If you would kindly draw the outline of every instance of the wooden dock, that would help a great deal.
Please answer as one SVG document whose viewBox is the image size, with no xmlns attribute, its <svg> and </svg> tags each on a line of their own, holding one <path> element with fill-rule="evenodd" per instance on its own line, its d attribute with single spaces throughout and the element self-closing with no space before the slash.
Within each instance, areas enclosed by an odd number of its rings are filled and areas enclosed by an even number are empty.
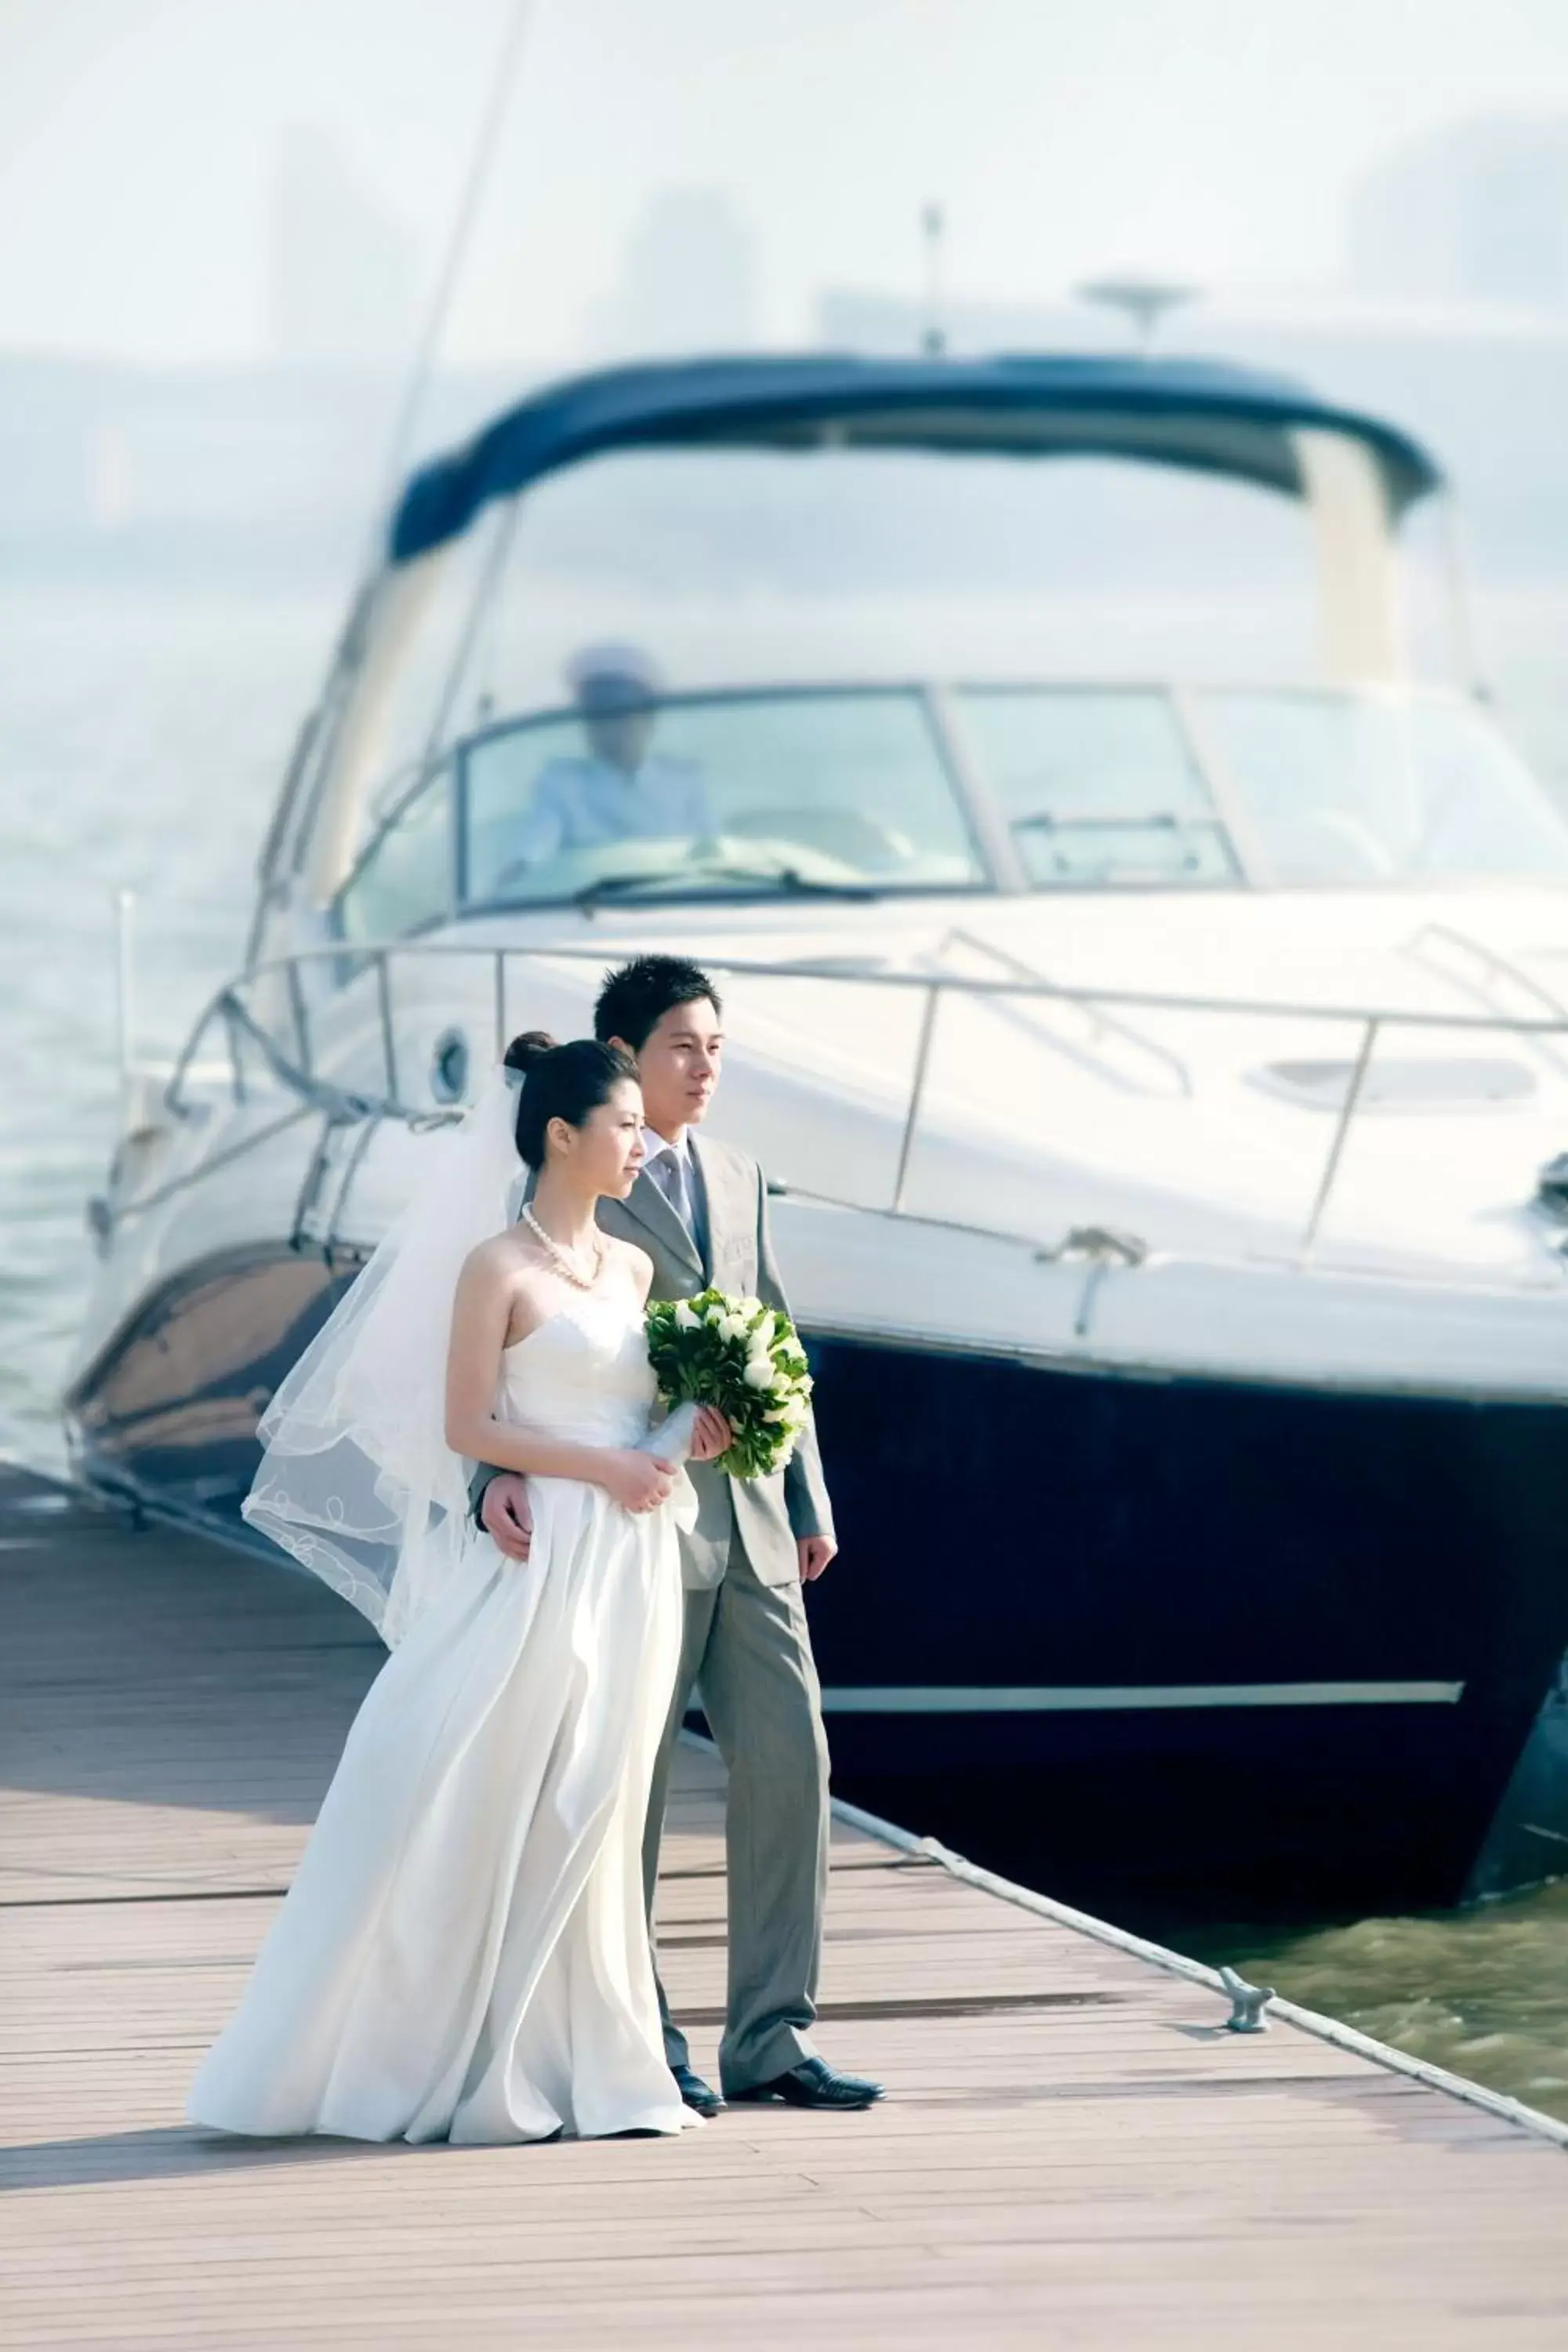
<svg viewBox="0 0 1568 2352">
<path fill-rule="evenodd" d="M 141 1532 L 21 1473 L 0 1473 L 0 1832 L 5 2134 L 0 2334 L 7 2346 L 476 2347 L 704 2346 L 721 2352 L 858 2347 L 1266 2347 L 1560 2349 L 1568 2339 L 1568 2159 L 1544 2137 L 1285 2023 L 1255 2039 L 1226 2035 L 1214 1994 L 841 1823 L 837 1836 L 821 2040 L 832 2058 L 887 2079 L 886 2106 L 847 2118 L 742 2108 L 676 2143 L 632 2141 L 494 2150 L 225 2142 L 181 2124 L 184 2084 L 230 2006 L 282 1891 L 379 1648 L 358 1619 L 310 1581 L 163 1527 Z M 722 1997 L 724 1913 L 719 1771 L 694 1749 L 672 1803 L 659 1911 L 670 1995 L 710 2063 Z"/>
</svg>

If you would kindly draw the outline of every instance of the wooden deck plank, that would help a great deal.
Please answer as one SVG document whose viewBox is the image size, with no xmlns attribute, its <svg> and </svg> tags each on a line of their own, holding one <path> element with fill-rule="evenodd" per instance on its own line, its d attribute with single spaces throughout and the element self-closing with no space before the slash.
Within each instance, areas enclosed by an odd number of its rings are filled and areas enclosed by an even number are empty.
<svg viewBox="0 0 1568 2352">
<path fill-rule="evenodd" d="M 1568 2339 L 1568 2168 L 1561 2153 L 1501 2122 L 1286 2025 L 1249 2041 L 1224 2035 L 1209 1993 L 837 1825 L 821 2031 L 831 2054 L 889 2081 L 889 2104 L 860 2117 L 737 2109 L 681 2140 L 498 2150 L 229 2143 L 183 2126 L 183 2091 L 272 1916 L 379 1649 L 351 1614 L 313 1584 L 187 1536 L 126 1527 L 19 1474 L 0 1474 L 0 2053 L 1 2179 L 14 2226 L 0 2254 L 0 2322 L 9 2347 L 491 2346 L 552 2340 L 594 2352 L 704 2340 L 721 2350 L 883 2346 L 1315 2347 L 1532 2352 Z M 710 2067 L 723 1995 L 722 1785 L 710 1758 L 683 1754 L 668 1825 L 659 1913 L 668 1983 Z"/>
</svg>

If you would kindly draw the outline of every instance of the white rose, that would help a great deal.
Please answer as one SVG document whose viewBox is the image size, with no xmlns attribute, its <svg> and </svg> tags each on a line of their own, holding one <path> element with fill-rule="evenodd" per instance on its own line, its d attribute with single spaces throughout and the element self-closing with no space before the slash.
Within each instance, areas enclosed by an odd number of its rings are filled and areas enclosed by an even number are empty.
<svg viewBox="0 0 1568 2352">
<path fill-rule="evenodd" d="M 714 1304 L 706 1310 L 706 1320 L 710 1326 L 721 1329 L 729 1318 L 725 1310 L 720 1304 Z"/>
<path fill-rule="evenodd" d="M 752 1347 L 759 1351 L 767 1349 L 771 1346 L 776 1328 L 776 1318 L 772 1310 L 765 1310 L 752 1328 Z"/>
<path fill-rule="evenodd" d="M 748 1328 L 744 1316 L 732 1314 L 724 1318 L 718 1327 L 721 1337 L 729 1342 L 747 1338 Z"/>
<path fill-rule="evenodd" d="M 749 1387 L 759 1391 L 770 1391 L 773 1388 L 773 1367 L 767 1359 L 751 1358 L 746 1363 L 742 1377 Z"/>
<path fill-rule="evenodd" d="M 684 1330 L 694 1330 L 702 1328 L 702 1319 L 685 1300 L 677 1303 L 673 1318 L 677 1327 Z"/>
<path fill-rule="evenodd" d="M 739 1301 L 740 1311 L 750 1320 L 762 1313 L 762 1301 L 754 1297 L 745 1297 Z"/>
</svg>

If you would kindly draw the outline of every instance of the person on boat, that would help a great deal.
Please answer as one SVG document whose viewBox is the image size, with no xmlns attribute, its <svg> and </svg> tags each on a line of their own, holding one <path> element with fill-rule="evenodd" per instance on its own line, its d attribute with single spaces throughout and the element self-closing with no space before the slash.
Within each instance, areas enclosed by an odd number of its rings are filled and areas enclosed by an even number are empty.
<svg viewBox="0 0 1568 2352">
<path fill-rule="evenodd" d="M 553 758 L 540 773 L 511 852 L 508 871 L 512 876 L 569 851 L 585 849 L 625 839 L 699 839 L 715 830 L 706 782 L 697 763 L 656 752 L 651 745 L 663 684 L 654 662 L 638 648 L 622 643 L 585 647 L 566 665 L 565 677 L 582 718 L 586 748 L 581 756 Z"/>
</svg>

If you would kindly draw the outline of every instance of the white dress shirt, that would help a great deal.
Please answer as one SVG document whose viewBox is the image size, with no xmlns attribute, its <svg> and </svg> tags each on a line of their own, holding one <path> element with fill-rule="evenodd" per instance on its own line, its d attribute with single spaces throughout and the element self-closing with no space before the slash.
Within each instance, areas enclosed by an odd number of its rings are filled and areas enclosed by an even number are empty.
<svg viewBox="0 0 1568 2352">
<path fill-rule="evenodd" d="M 539 776 L 527 813 L 509 850 L 512 862 L 528 866 L 541 864 L 563 852 L 597 846 L 623 839 L 680 839 L 700 837 L 714 830 L 709 797 L 702 773 L 694 762 L 651 754 L 631 773 L 595 756 L 553 759 Z"/>
</svg>

